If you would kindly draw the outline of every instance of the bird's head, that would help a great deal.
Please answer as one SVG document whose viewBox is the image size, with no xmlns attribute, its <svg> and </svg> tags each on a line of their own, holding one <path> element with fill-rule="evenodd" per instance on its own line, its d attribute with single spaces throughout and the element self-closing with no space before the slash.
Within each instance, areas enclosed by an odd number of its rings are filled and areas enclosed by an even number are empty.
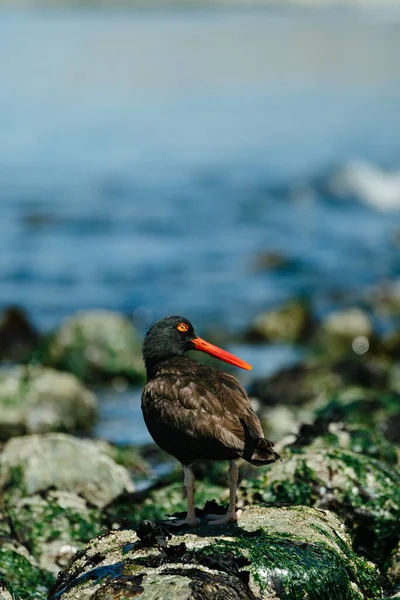
<svg viewBox="0 0 400 600">
<path fill-rule="evenodd" d="M 162 319 L 153 324 L 146 334 L 143 345 L 143 355 L 144 361 L 147 367 L 164 359 L 177 355 L 182 355 L 190 350 L 196 350 L 204 352 L 217 358 L 225 362 L 247 370 L 251 369 L 250 365 L 232 354 L 206 341 L 198 336 L 195 331 L 193 326 L 188 319 L 178 316 L 170 316 Z"/>
</svg>

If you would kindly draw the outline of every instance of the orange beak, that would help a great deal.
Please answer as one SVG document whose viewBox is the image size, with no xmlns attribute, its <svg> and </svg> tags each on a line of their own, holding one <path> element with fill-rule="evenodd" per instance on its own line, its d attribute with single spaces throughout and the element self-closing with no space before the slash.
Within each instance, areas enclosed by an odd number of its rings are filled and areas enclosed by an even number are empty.
<svg viewBox="0 0 400 600">
<path fill-rule="evenodd" d="M 219 359 L 225 362 L 246 370 L 250 370 L 253 368 L 249 364 L 239 358 L 228 352 L 216 346 L 211 344 L 199 337 L 192 340 L 196 350 L 202 351 Z"/>
</svg>

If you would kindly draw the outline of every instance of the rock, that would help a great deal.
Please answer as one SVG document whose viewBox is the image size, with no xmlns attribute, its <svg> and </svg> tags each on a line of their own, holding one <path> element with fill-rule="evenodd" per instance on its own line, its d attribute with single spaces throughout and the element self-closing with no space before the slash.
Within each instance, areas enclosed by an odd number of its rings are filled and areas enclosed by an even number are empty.
<svg viewBox="0 0 400 600">
<path fill-rule="evenodd" d="M 72 372 L 79 378 L 90 382 L 111 381 L 117 378 L 123 378 L 130 382 L 142 381 L 144 377 L 144 367 L 141 354 L 141 341 L 134 326 L 125 316 L 109 311 L 99 310 L 78 313 L 64 320 L 60 327 L 50 338 L 40 351 L 33 356 L 35 360 L 51 366 Z"/>
<path fill-rule="evenodd" d="M 391 589 L 399 594 L 400 594 L 400 541 L 398 541 L 397 544 L 390 555 L 385 566 L 385 575 Z"/>
<path fill-rule="evenodd" d="M 7 496 L 14 500 L 52 489 L 60 490 L 80 495 L 96 507 L 103 507 L 124 491 L 133 492 L 133 485 L 126 470 L 98 450 L 97 446 L 88 440 L 80 440 L 67 434 L 54 434 L 36 435 L 14 438 L 7 442 L 0 457 L 0 491 L 7 489 Z"/>
<path fill-rule="evenodd" d="M 275 271 L 288 271 L 292 272 L 299 269 L 300 267 L 299 263 L 295 259 L 276 251 L 260 251 L 255 258 L 253 262 L 253 268 L 255 272 L 261 272 L 274 270 Z"/>
<path fill-rule="evenodd" d="M 313 317 L 308 303 L 301 299 L 289 301 L 287 304 L 280 308 L 262 313 L 256 317 L 253 323 L 249 329 L 244 335 L 246 341 L 255 342 L 259 342 L 263 341 L 274 342 L 295 343 L 303 341 L 309 336 L 313 328 Z"/>
<path fill-rule="evenodd" d="M 354 539 L 355 547 L 381 564 L 398 538 L 400 531 L 400 523 L 398 517 L 400 510 L 400 473 L 384 463 L 354 452 L 333 448 L 318 447 L 314 449 L 308 448 L 301 452 L 288 452 L 281 462 L 259 469 L 257 478 L 242 482 L 239 494 L 244 502 L 265 502 L 275 505 L 280 503 L 294 505 L 306 505 L 331 510 L 338 514 L 350 529 Z"/>
<path fill-rule="evenodd" d="M 48 596 L 48 591 L 54 583 L 54 579 L 53 575 L 44 570 L 40 569 L 39 565 L 22 544 L 7 538 L 2 538 L 0 548 L 0 600 L 46 600 Z"/>
<path fill-rule="evenodd" d="M 91 429 L 97 416 L 97 403 L 94 394 L 85 388 L 73 375 L 59 372 L 49 368 L 15 366 L 0 371 L 0 439 L 5 440 L 12 436 L 30 433 L 42 433 L 52 431 L 87 431 Z"/>
<path fill-rule="evenodd" d="M 41 495 L 36 494 L 25 498 L 14 500 L 3 507 L 3 513 L 11 527 L 13 536 L 28 549 L 37 562 L 39 568 L 57 575 L 60 569 L 67 567 L 73 555 L 94 537 L 102 533 L 101 514 L 99 510 L 89 507 L 84 499 L 72 493 L 52 490 Z"/>
<path fill-rule="evenodd" d="M 309 450 L 316 450 L 319 448 L 338 448 L 369 456 L 376 459 L 391 465 L 395 465 L 398 461 L 398 457 L 396 449 L 393 444 L 374 428 L 355 425 L 347 425 L 342 422 L 327 422 L 320 418 L 312 424 L 303 424 L 300 428 L 295 442 L 291 444 L 291 448 L 303 448 L 307 446 Z"/>
<path fill-rule="evenodd" d="M 25 312 L 20 308 L 16 306 L 11 306 L 5 309 L 0 319 L 0 360 L 13 362 L 22 361 L 34 350 L 39 341 L 39 334 L 30 322 Z"/>
<path fill-rule="evenodd" d="M 50 595 L 50 600 L 110 600 L 140 596 L 149 600 L 167 600 L 190 599 L 213 600 L 227 598 L 234 600 L 277 600 L 281 598 L 306 598 L 310 600 L 325 598 L 337 598 L 341 600 L 376 600 L 382 597 L 378 574 L 374 566 L 354 553 L 348 536 L 342 523 L 331 513 L 305 507 L 271 508 L 252 506 L 244 509 L 239 525 L 216 527 L 205 525 L 194 531 L 181 532 L 173 536 L 163 527 L 151 522 L 144 522 L 137 531 L 121 530 L 92 540 L 85 550 L 75 557 L 67 572 L 61 573 Z"/>
<path fill-rule="evenodd" d="M 364 311 L 359 308 L 354 307 L 330 313 L 320 325 L 316 333 L 315 343 L 319 351 L 331 357 L 338 357 L 350 355 L 354 352 L 359 355 L 363 355 L 377 346 L 377 342 L 370 316 Z"/>
<path fill-rule="evenodd" d="M 340 389 L 351 385 L 379 390 L 396 389 L 392 384 L 392 363 L 383 357 L 353 355 L 344 359 L 328 362 L 315 359 L 297 363 L 284 368 L 270 377 L 255 378 L 248 389 L 249 395 L 256 398 L 263 404 L 268 406 L 281 405 L 303 405 L 313 400 L 317 397 L 327 399 Z"/>
<path fill-rule="evenodd" d="M 393 391 L 379 391 L 356 387 L 348 387 L 340 390 L 327 401 L 322 398 L 316 398 L 312 405 L 316 416 L 326 422 L 345 422 L 346 424 L 365 425 L 377 429 L 386 435 L 389 433 L 390 423 L 393 419 L 399 418 L 400 414 L 400 394 Z"/>
</svg>

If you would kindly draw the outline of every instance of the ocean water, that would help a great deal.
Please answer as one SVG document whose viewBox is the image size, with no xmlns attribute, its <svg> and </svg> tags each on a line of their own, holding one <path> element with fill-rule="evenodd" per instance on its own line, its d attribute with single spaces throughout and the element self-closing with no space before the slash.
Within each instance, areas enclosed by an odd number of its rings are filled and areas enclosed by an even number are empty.
<svg viewBox="0 0 400 600">
<path fill-rule="evenodd" d="M 218 323 L 234 329 L 244 326 L 260 310 L 295 294 L 311 295 L 317 311 L 327 309 L 342 294 L 357 295 L 369 286 L 400 274 L 399 250 L 392 240 L 399 228 L 400 191 L 395 179 L 391 206 L 380 208 L 380 186 L 400 165 L 400 16 L 397 10 L 204 9 L 142 10 L 88 9 L 1 9 L 0 18 L 0 307 L 14 302 L 25 307 L 41 329 L 53 328 L 63 316 L 81 308 L 104 307 L 131 313 L 144 325 L 168 313 L 188 315 L 199 328 Z M 379 171 L 373 204 L 351 194 L 339 198 L 325 191 L 331 171 L 356 159 Z M 288 268 L 265 272 L 256 268 L 258 253 L 279 252 L 288 259 Z"/>
<path fill-rule="evenodd" d="M 235 330 L 245 326 L 260 311 L 295 295 L 308 295 L 319 313 L 348 300 L 358 300 L 370 286 L 400 278 L 399 246 L 394 242 L 400 228 L 400 68 L 400 14 L 397 10 L 201 9 L 146 10 L 84 9 L 4 9 L 0 12 L 0 305 L 21 304 L 40 328 L 48 331 L 74 310 L 104 306 L 131 314 L 144 330 L 152 320 L 171 313 L 189 316 L 200 333 L 217 324 Z M 143 443 L 149 440 L 141 415 L 139 391 L 100 393 L 101 419 L 95 434 L 117 442 Z M 236 351 L 253 364 L 255 376 L 294 359 L 292 349 L 240 347 Z M 257 269 L 260 253 L 279 253 L 288 260 L 284 269 Z"/>
</svg>

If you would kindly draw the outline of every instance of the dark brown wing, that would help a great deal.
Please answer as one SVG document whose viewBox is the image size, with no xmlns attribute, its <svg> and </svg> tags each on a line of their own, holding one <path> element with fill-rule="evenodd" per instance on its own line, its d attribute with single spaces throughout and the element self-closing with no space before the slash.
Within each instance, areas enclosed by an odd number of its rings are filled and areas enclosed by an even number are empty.
<svg viewBox="0 0 400 600">
<path fill-rule="evenodd" d="M 143 414 L 150 433 L 159 446 L 182 461 L 192 462 L 197 459 L 209 459 L 214 460 L 235 458 L 241 456 L 254 464 L 263 464 L 274 461 L 279 456 L 272 450 L 273 444 L 264 439 L 262 428 L 257 416 L 251 408 L 250 402 L 244 389 L 234 377 L 211 367 L 206 367 L 191 359 L 181 357 L 164 361 L 155 378 L 149 381 L 144 389 L 142 399 Z"/>
</svg>

